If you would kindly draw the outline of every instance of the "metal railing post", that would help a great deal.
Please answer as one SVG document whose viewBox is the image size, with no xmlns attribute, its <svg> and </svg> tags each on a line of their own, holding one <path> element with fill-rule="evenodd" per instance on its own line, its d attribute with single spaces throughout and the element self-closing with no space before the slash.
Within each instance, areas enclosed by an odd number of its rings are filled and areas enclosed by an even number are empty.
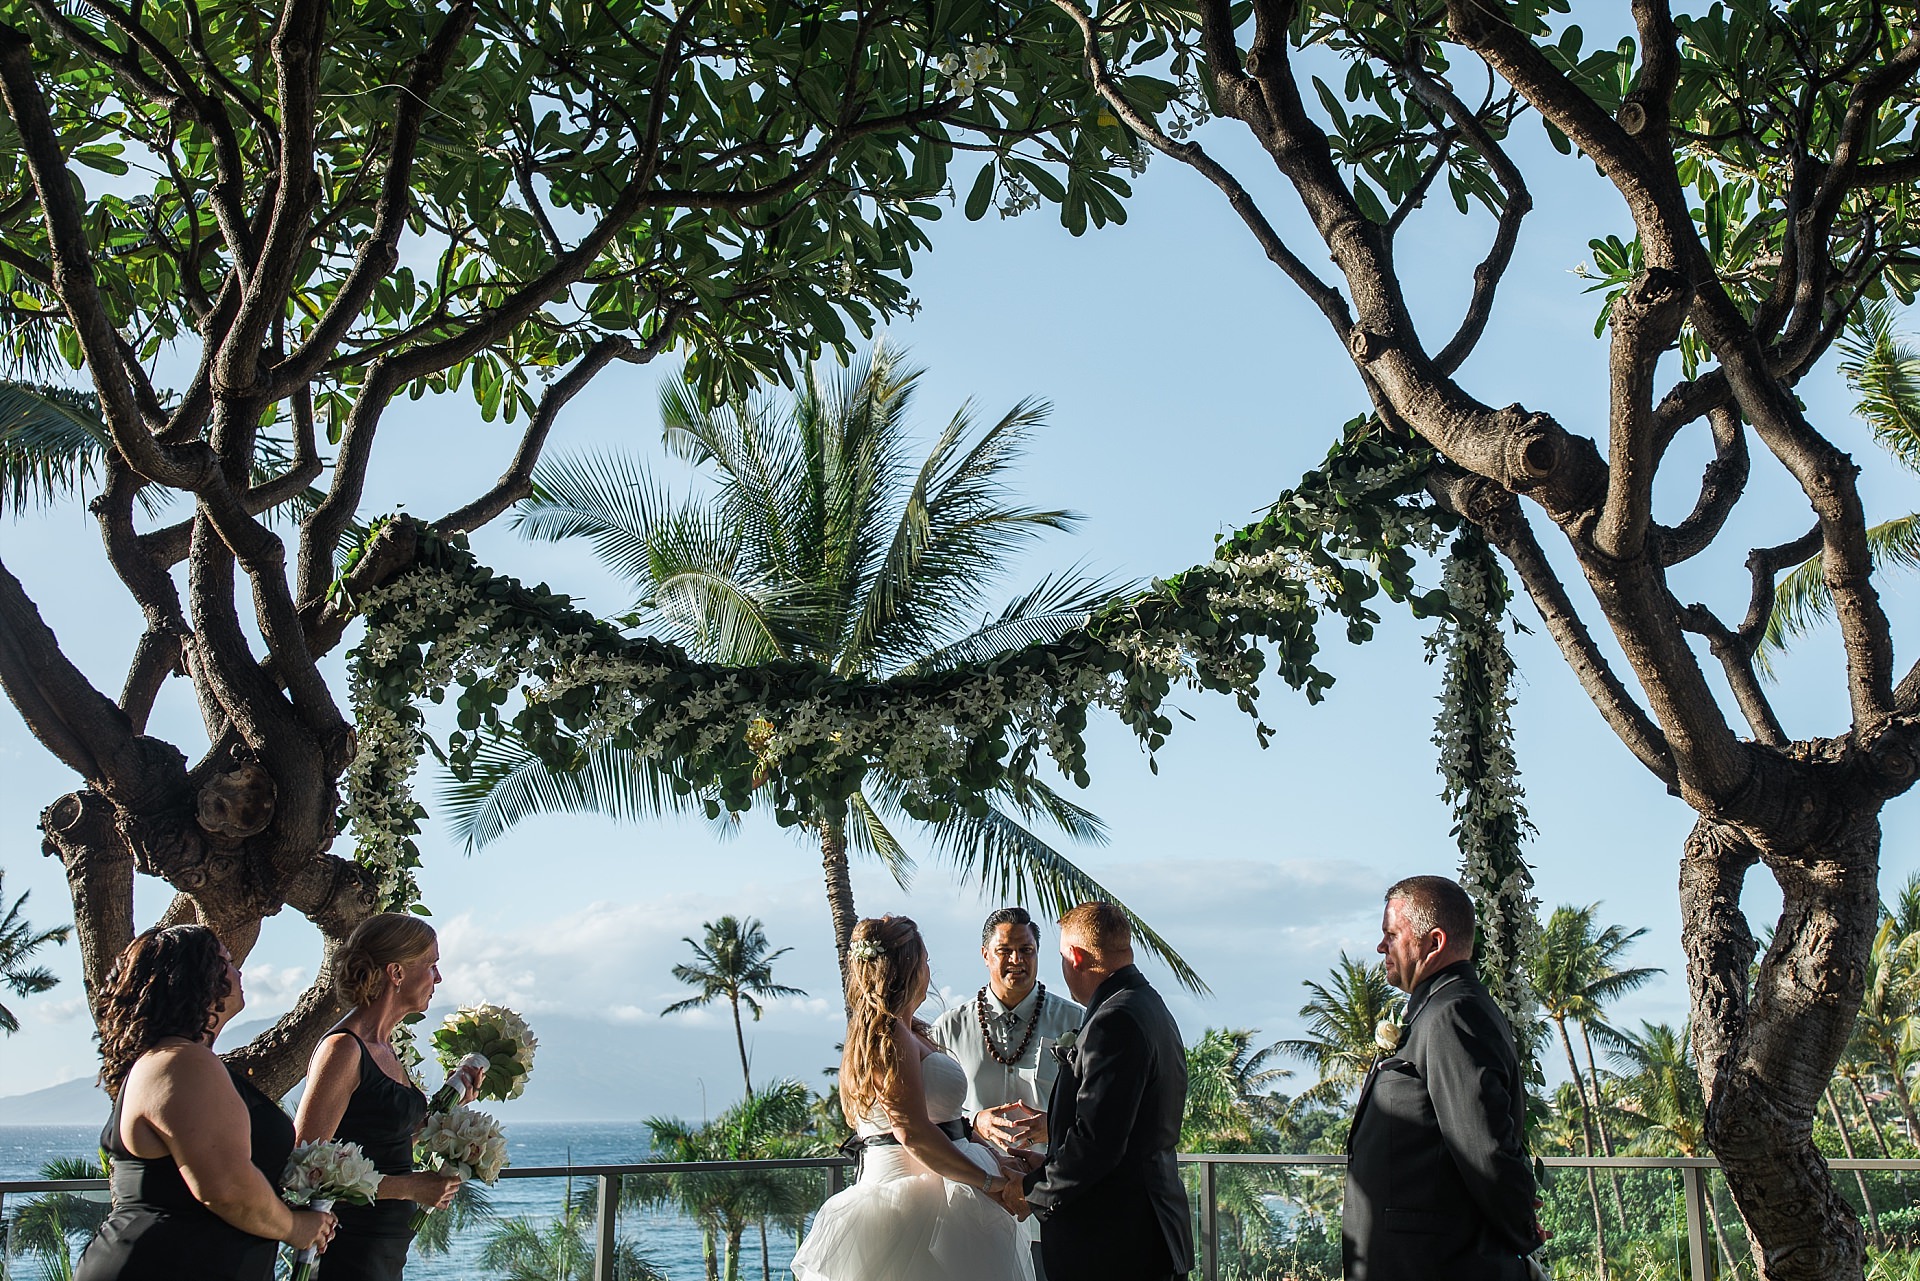
<svg viewBox="0 0 1920 1281">
<path fill-rule="evenodd" d="M 595 1281 L 615 1281 L 617 1254 L 617 1219 L 619 1175 L 599 1174 L 597 1178 L 596 1221 Z"/>
<path fill-rule="evenodd" d="M 1205 1281 L 1218 1281 L 1216 1165 L 1211 1161 L 1202 1161 L 1201 1167 L 1202 1219 L 1202 1270 Z"/>
<path fill-rule="evenodd" d="M 1704 1196 L 1706 1189 L 1705 1170 L 1692 1165 L 1681 1167 L 1683 1198 L 1687 1231 L 1690 1274 L 1692 1281 L 1711 1281 L 1712 1275 L 1706 1232 L 1706 1214 Z"/>
<path fill-rule="evenodd" d="M 828 1171 L 828 1197 L 835 1195 L 844 1190 L 846 1183 L 846 1169 L 844 1165 L 837 1164 L 830 1167 Z"/>
</svg>

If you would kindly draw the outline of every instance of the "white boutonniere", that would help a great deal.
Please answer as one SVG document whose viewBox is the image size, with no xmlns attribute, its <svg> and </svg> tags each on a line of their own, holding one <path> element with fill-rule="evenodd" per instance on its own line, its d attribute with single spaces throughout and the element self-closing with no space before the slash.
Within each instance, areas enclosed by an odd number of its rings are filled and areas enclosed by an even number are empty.
<svg viewBox="0 0 1920 1281">
<path fill-rule="evenodd" d="M 1403 1038 L 1403 1026 L 1394 1020 L 1381 1020 L 1375 1025 L 1374 1040 L 1376 1046 L 1384 1053 L 1391 1054 L 1397 1050 Z"/>
<path fill-rule="evenodd" d="M 1053 1047 L 1053 1054 L 1063 1062 L 1071 1062 L 1075 1050 L 1080 1029 L 1068 1029 L 1058 1038 Z"/>
</svg>

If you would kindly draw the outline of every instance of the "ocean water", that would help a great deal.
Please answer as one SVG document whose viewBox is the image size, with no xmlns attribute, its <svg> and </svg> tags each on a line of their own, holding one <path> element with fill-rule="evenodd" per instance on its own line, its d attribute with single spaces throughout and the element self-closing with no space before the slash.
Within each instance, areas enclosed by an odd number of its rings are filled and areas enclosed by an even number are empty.
<svg viewBox="0 0 1920 1281">
<path fill-rule="evenodd" d="M 584 1270 L 572 1271 L 555 1255 L 568 1251 L 563 1224 L 569 1193 L 593 1195 L 597 1182 L 591 1175 L 572 1178 L 504 1178 L 491 1190 L 494 1219 L 457 1235 L 447 1255 L 415 1255 L 407 1269 L 408 1281 L 447 1281 L 504 1276 L 505 1268 L 484 1263 L 490 1238 L 499 1238 L 510 1221 L 519 1220 L 538 1238 L 547 1265 L 534 1274 L 562 1280 L 590 1276 L 594 1235 L 592 1210 L 577 1219 L 585 1255 Z M 633 1163 L 648 1159 L 650 1138 L 644 1124 L 525 1122 L 507 1128 L 513 1168 L 559 1167 Z M 659 1200 L 637 1196 L 621 1206 L 618 1235 L 671 1281 L 701 1281 L 707 1274 L 702 1233 L 676 1206 L 669 1190 L 647 1179 L 642 1186 L 661 1189 Z M 70 1126 L 0 1126 L 0 1180 L 38 1179 L 41 1165 L 55 1156 L 87 1157 L 97 1152 L 98 1128 Z M 57 1263 L 21 1250 L 10 1232 L 2 1275 L 6 1281 L 52 1281 L 60 1275 Z M 774 1172 L 794 1205 L 813 1207 L 826 1198 L 826 1172 L 802 1170 Z M 791 1229 L 770 1221 L 766 1227 L 766 1276 L 783 1279 L 797 1243 Z M 747 1228 L 742 1240 L 739 1275 L 745 1281 L 762 1277 L 761 1239 L 757 1223 Z M 9 1224 L 30 1196 L 18 1193 L 7 1196 L 3 1212 Z M 702 1187 L 690 1181 L 679 1191 L 697 1197 Z M 699 1176 L 701 1183 L 726 1176 Z"/>
</svg>

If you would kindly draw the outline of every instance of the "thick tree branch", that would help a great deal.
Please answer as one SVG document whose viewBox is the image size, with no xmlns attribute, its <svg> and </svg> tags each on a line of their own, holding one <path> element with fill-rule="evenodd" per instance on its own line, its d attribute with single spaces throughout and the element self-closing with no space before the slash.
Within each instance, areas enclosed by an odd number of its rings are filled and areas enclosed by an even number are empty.
<svg viewBox="0 0 1920 1281">
<path fill-rule="evenodd" d="M 1650 265 L 1677 269 L 1685 261 L 1684 250 L 1693 237 L 1691 220 L 1677 182 L 1673 181 L 1670 154 L 1656 167 L 1627 127 L 1663 123 L 1644 111 L 1635 119 L 1625 111 L 1618 122 L 1548 60 L 1531 38 L 1514 26 L 1502 9 L 1473 0 L 1445 0 L 1449 26 L 1456 39 L 1473 50 L 1544 117 L 1584 151 L 1625 198 L 1633 214 Z"/>
<path fill-rule="evenodd" d="M 680 313 L 670 312 L 645 348 L 636 348 L 625 338 L 609 337 L 594 344 L 566 373 L 543 393 L 509 468 L 489 491 L 434 523 L 436 533 L 468 532 L 489 522 L 532 492 L 530 478 L 559 411 L 615 358 L 643 364 L 669 345 Z"/>
<path fill-rule="evenodd" d="M 58 641 L 17 578 L 0 563 L 0 682 L 31 732 L 55 756 L 91 784 L 105 787 L 137 781 L 140 763 L 129 718 L 114 702 L 97 691 L 62 652 Z"/>
<path fill-rule="evenodd" d="M 1744 491 L 1750 474 L 1750 459 L 1744 428 L 1736 411 L 1721 406 L 1708 413 L 1715 446 L 1715 458 L 1706 465 L 1694 510 L 1671 530 L 1656 526 L 1653 533 L 1655 558 L 1662 567 L 1684 562 L 1703 551 L 1715 540 Z"/>
<path fill-rule="evenodd" d="M 1604 505 L 1593 535 L 1594 546 L 1605 556 L 1619 561 L 1644 554 L 1652 518 L 1653 485 L 1660 460 L 1652 401 L 1653 384 L 1660 356 L 1677 337 L 1692 293 L 1681 274 L 1660 268 L 1649 268 L 1614 302 L 1611 313 L 1609 433 L 1609 481 Z"/>
<path fill-rule="evenodd" d="M 1770 747 L 1785 747 L 1789 740 L 1759 682 L 1752 663 L 1753 648 L 1720 621 L 1705 605 L 1694 603 L 1680 610 L 1679 621 L 1682 628 L 1707 638 L 1711 653 L 1721 662 L 1730 687 L 1755 740 Z"/>
<path fill-rule="evenodd" d="M 296 271 L 308 248 L 307 229 L 320 197 L 314 150 L 317 95 L 327 0 L 287 0 L 270 44 L 275 71 L 281 143 L 273 185 L 272 211 L 237 314 L 222 338 L 212 369 L 215 396 L 254 398 L 263 385 L 263 346 L 270 327 L 284 314 Z"/>
<path fill-rule="evenodd" d="M 302 344 L 270 372 L 268 397 L 278 399 L 312 380 L 359 317 L 378 282 L 391 273 L 398 262 L 398 241 L 405 230 L 415 158 L 429 100 L 475 20 L 474 0 L 456 0 L 420 57 L 415 59 L 399 97 L 372 229 L 356 252 L 355 262 L 329 306 Z"/>
<path fill-rule="evenodd" d="M 81 346 L 115 444 L 137 471 L 157 482 L 192 491 L 205 481 L 215 464 L 206 448 L 162 448 L 147 431 L 132 381 L 122 358 L 122 346 L 99 291 L 77 195 L 44 97 L 33 72 L 31 41 L 20 29 L 0 23 L 0 100 L 13 120 L 46 223 L 54 283 Z"/>
<path fill-rule="evenodd" d="M 1813 430 L 1790 393 L 1770 374 L 1755 339 L 1740 312 L 1716 279 L 1700 287 L 1693 312 L 1696 324 L 1725 369 L 1742 411 L 1762 440 L 1800 484 L 1820 522 L 1824 572 L 1845 646 L 1850 700 L 1856 727 L 1864 728 L 1890 713 L 1892 704 L 1892 651 L 1890 626 L 1871 581 L 1871 563 L 1866 542 L 1864 512 L 1856 481 L 1858 469 L 1847 455 Z"/>
</svg>

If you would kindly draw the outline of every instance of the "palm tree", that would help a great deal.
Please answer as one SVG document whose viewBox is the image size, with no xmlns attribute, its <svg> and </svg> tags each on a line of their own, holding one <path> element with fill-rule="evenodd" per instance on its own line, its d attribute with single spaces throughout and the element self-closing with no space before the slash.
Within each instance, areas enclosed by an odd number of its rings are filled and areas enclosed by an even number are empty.
<svg viewBox="0 0 1920 1281">
<path fill-rule="evenodd" d="M 1179 1148 L 1189 1152 L 1256 1152 L 1269 1150 L 1289 1120 L 1279 1101 L 1270 1092 L 1273 1085 L 1291 1075 L 1287 1069 L 1270 1066 L 1281 1047 L 1253 1048 L 1254 1031 L 1210 1028 L 1186 1052 L 1188 1087 Z"/>
<path fill-rule="evenodd" d="M 868 358 L 837 375 L 820 365 L 807 368 L 790 400 L 764 396 L 708 409 L 687 382 L 670 383 L 661 393 L 665 445 L 714 485 L 710 496 L 678 499 L 631 458 L 595 457 L 543 462 L 514 522 L 524 536 L 545 542 L 582 537 L 638 594 L 629 622 L 649 628 L 703 661 L 734 665 L 797 661 L 841 677 L 883 677 L 991 655 L 1067 633 L 1120 589 L 1073 572 L 1045 579 L 990 616 L 987 602 L 1012 553 L 1047 531 L 1071 529 L 1076 514 L 1021 506 L 1011 497 L 1010 472 L 1047 406 L 1025 400 L 981 431 L 967 406 L 954 415 L 916 465 L 907 423 L 919 372 L 903 368 L 895 352 L 877 344 Z M 580 809 L 625 818 L 703 811 L 717 819 L 718 801 L 675 775 L 671 763 L 606 745 L 568 774 L 556 773 L 510 736 L 491 743 L 472 771 L 444 794 L 457 833 L 479 846 L 533 813 Z M 932 852 L 997 897 L 1057 912 L 1079 900 L 1115 897 L 1040 836 L 1031 825 L 1043 820 L 1077 841 L 1103 844 L 1107 835 L 1098 817 L 1052 790 L 1028 769 L 978 807 L 952 806 L 948 817 L 924 823 Z M 895 830 L 921 802 L 903 779 L 877 764 L 845 802 L 795 817 L 819 848 L 842 974 L 856 914 L 848 863 L 849 853 L 877 858 L 904 888 L 915 861 Z M 1197 975 L 1148 925 L 1133 916 L 1135 934 L 1188 988 L 1205 991 Z M 770 754 L 779 751 L 779 726 L 749 727 Z"/>
<path fill-rule="evenodd" d="M 527 1215 L 503 1220 L 488 1236 L 481 1255 L 481 1265 L 502 1281 L 594 1281 L 595 1271 L 594 1210 L 590 1201 L 584 1205 L 569 1187 L 561 1216 L 545 1224 Z M 613 1275 L 616 1281 L 667 1281 L 667 1274 L 646 1258 L 632 1238 L 621 1238 L 616 1242 Z"/>
<path fill-rule="evenodd" d="M 0 1247 L 10 1241 L 15 1250 L 35 1255 L 40 1261 L 46 1281 L 72 1281 L 74 1254 L 103 1222 L 111 1206 L 107 1199 L 70 1192 L 41 1193 L 19 1207 L 5 1233 L 0 1236 Z M 102 1179 L 107 1174 L 95 1157 L 73 1157 L 52 1159 L 40 1166 L 40 1178 L 49 1181 Z M 4 1262 L 5 1250 L 0 1248 L 0 1262 Z"/>
<path fill-rule="evenodd" d="M 1601 1039 L 1612 1046 L 1610 1056 L 1618 1066 L 1623 1106 L 1635 1113 L 1645 1124 L 1631 1147 L 1635 1154 L 1697 1156 L 1704 1150 L 1705 1100 L 1691 1052 L 1690 1030 L 1684 1026 L 1677 1032 L 1670 1024 L 1642 1022 L 1639 1035 L 1600 1028 Z M 1730 1271 L 1737 1276 L 1741 1266 L 1725 1235 L 1716 1199 L 1708 1196 L 1707 1202 L 1717 1242 Z"/>
<path fill-rule="evenodd" d="M 449 1207 L 425 1215 L 413 1240 L 412 1250 L 423 1255 L 447 1254 L 455 1237 L 480 1224 L 499 1222 L 499 1217 L 492 1204 L 491 1194 L 487 1186 L 474 1180 L 463 1180 L 457 1188 Z"/>
<path fill-rule="evenodd" d="M 0 983 L 21 998 L 47 991 L 58 984 L 58 977 L 48 968 L 28 964 L 34 954 L 47 945 L 65 943 L 70 933 L 70 927 L 64 926 L 38 932 L 24 919 L 23 908 L 31 892 L 22 893 L 0 918 Z M 0 1031 L 11 1035 L 19 1030 L 18 1018 L 12 1010 L 0 1003 Z M 5 906 L 4 869 L 0 869 L 0 906 Z"/>
<path fill-rule="evenodd" d="M 773 983 L 772 962 L 792 949 L 784 948 L 771 952 L 762 924 L 755 918 L 738 919 L 728 915 L 704 924 L 705 944 L 683 939 L 694 951 L 696 963 L 674 965 L 673 978 L 699 989 L 699 994 L 676 1003 L 661 1012 L 663 1016 L 703 1007 L 723 996 L 730 1004 L 747 1098 L 753 1095 L 740 1011 L 743 1002 L 757 1023 L 764 1010 L 756 998 L 769 999 L 807 995 L 803 990 Z"/>
<path fill-rule="evenodd" d="M 762 1276 L 769 1271 L 764 1227 L 769 1218 L 795 1230 L 818 1203 L 811 1186 L 780 1171 L 728 1171 L 663 1175 L 635 1175 L 624 1178 L 620 1194 L 646 1203 L 673 1205 L 701 1228 L 707 1281 L 739 1281 L 742 1240 L 748 1227 L 760 1224 Z M 647 1119 L 656 1160 L 679 1163 L 789 1158 L 827 1155 L 831 1146 L 810 1132 L 814 1100 L 801 1083 L 784 1079 L 741 1101 L 710 1122 L 695 1125 L 677 1118 L 657 1117 Z"/>
<path fill-rule="evenodd" d="M 1292 1074 L 1271 1064 L 1280 1047 L 1255 1050 L 1251 1030 L 1209 1029 L 1186 1052 L 1188 1087 L 1179 1145 L 1181 1151 L 1199 1153 L 1249 1153 L 1285 1151 L 1284 1136 L 1294 1129 L 1289 1102 L 1270 1093 L 1272 1085 Z M 1229 1165 L 1215 1168 L 1215 1208 L 1227 1228 L 1229 1258 L 1244 1260 L 1249 1224 L 1258 1224 L 1263 1239 L 1272 1225 L 1265 1200 L 1290 1185 L 1287 1171 L 1274 1167 Z"/>
<path fill-rule="evenodd" d="M 1641 928 L 1629 932 L 1616 925 L 1597 928 L 1598 902 L 1582 908 L 1566 904 L 1556 908 L 1542 929 L 1541 937 L 1528 959 L 1529 976 L 1543 1008 L 1558 1033 L 1576 1089 L 1585 1155 L 1592 1157 L 1597 1134 L 1601 1155 L 1615 1155 L 1599 1101 L 1600 1081 L 1592 1044 L 1592 1028 L 1605 1028 L 1605 1008 L 1616 998 L 1640 987 L 1662 970 L 1651 967 L 1623 968 L 1620 963 L 1626 951 L 1646 932 Z M 1586 1175 L 1596 1218 L 1597 1245 L 1604 1249 L 1596 1172 L 1589 1166 Z M 1578 1022 L 1588 1062 L 1584 1078 L 1568 1032 L 1568 1021 Z M 1608 1175 L 1616 1211 L 1623 1225 L 1626 1221 L 1624 1201 L 1617 1175 Z"/>
<path fill-rule="evenodd" d="M 1863 995 L 1849 1044 L 1873 1062 L 1888 1081 L 1912 1142 L 1920 1133 L 1909 1077 L 1920 1057 L 1920 1030 L 1915 1023 L 1915 950 L 1920 947 L 1920 933 L 1902 933 L 1900 917 L 1890 914 L 1884 918 L 1869 950 Z"/>
<path fill-rule="evenodd" d="M 1375 1040 L 1378 1023 L 1398 1019 L 1404 1008 L 1404 998 L 1387 982 L 1382 964 L 1351 959 L 1343 951 L 1325 986 L 1311 980 L 1302 980 L 1312 997 L 1299 1011 L 1308 1022 L 1306 1037 L 1278 1042 L 1274 1049 L 1312 1063 L 1320 1080 L 1301 1099 L 1334 1104 L 1362 1081 L 1380 1052 Z"/>
<path fill-rule="evenodd" d="M 1891 299 L 1860 304 L 1838 344 L 1844 359 L 1838 368 L 1858 397 L 1854 412 L 1868 423 L 1875 441 L 1906 469 L 1920 474 L 1920 352 L 1895 331 L 1896 309 Z M 1790 641 L 1832 615 L 1832 599 L 1825 580 L 1822 556 L 1816 554 L 1783 577 L 1776 588 L 1773 608 L 1756 657 L 1764 674 L 1772 675 L 1771 659 L 1786 649 Z M 1920 513 L 1910 513 L 1868 528 L 1866 535 L 1873 567 L 1920 568 Z"/>
</svg>

